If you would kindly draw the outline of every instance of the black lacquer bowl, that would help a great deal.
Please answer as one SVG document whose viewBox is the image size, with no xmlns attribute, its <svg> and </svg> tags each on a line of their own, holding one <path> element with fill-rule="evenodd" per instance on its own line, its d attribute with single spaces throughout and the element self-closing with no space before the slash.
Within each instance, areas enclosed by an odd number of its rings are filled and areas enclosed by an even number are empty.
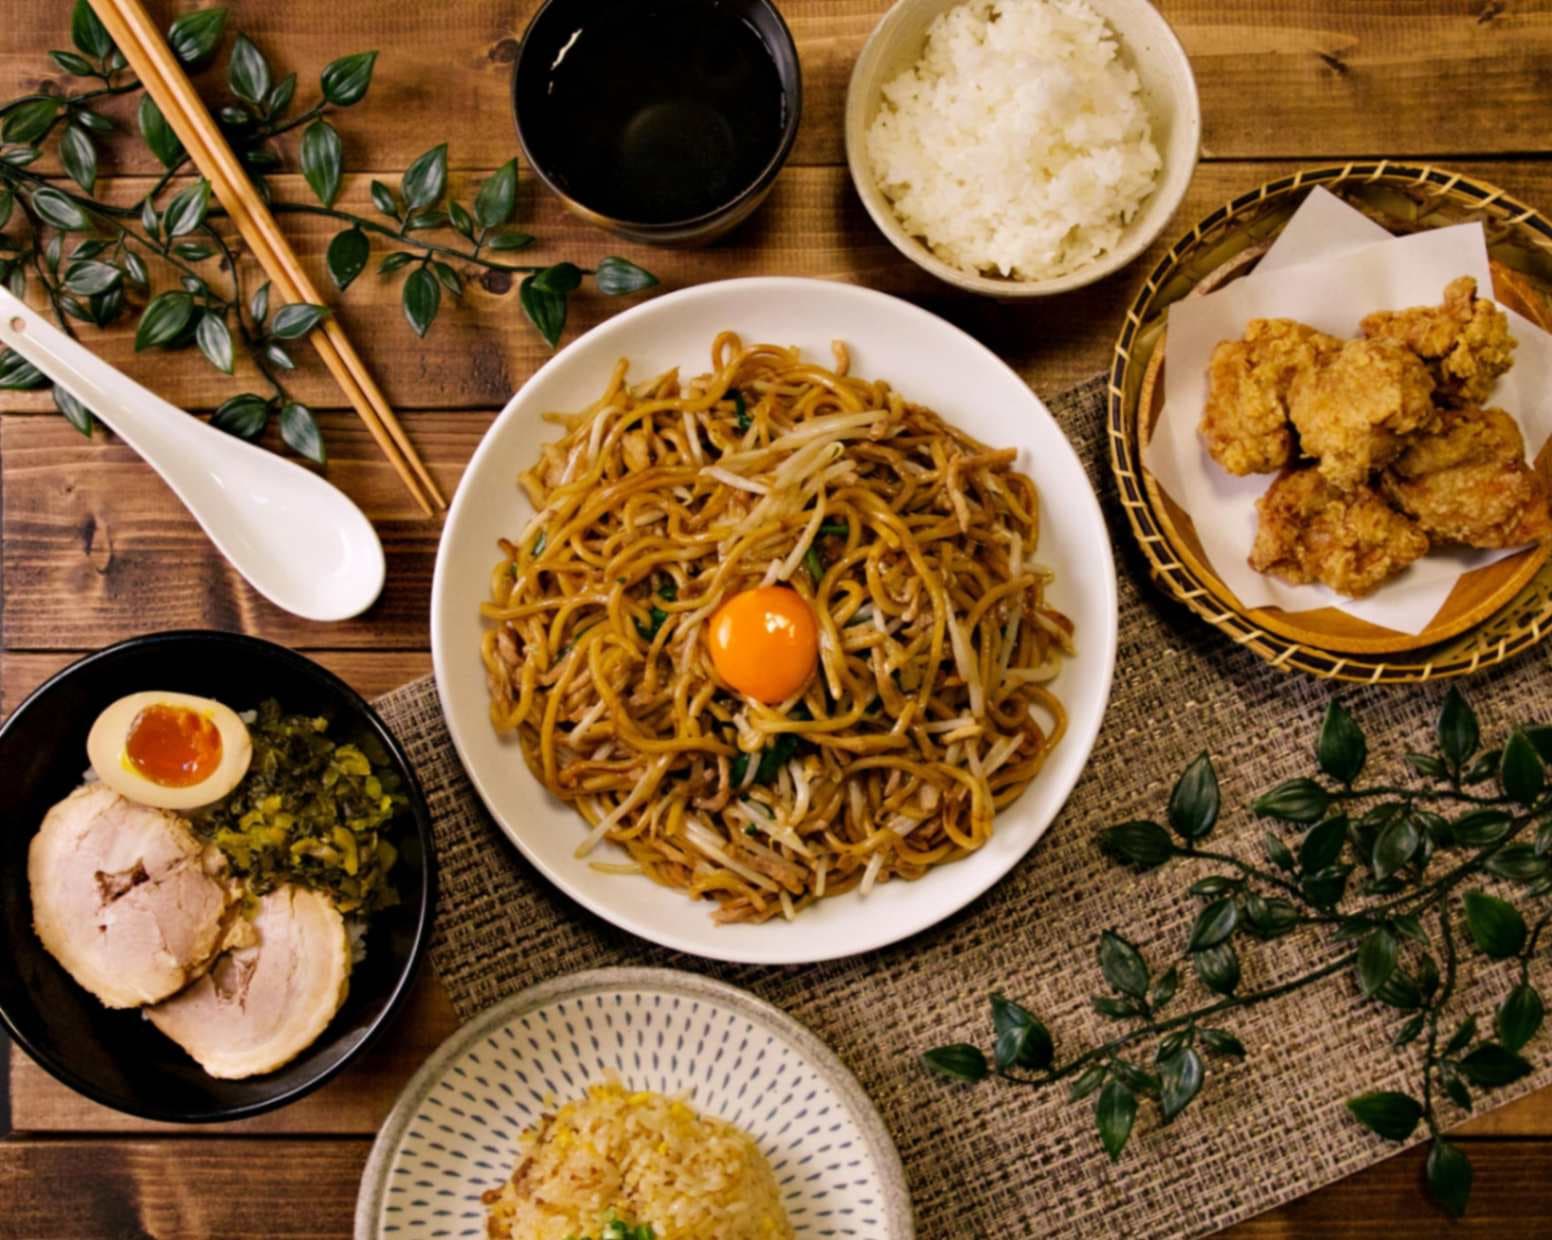
<svg viewBox="0 0 1552 1240">
<path fill-rule="evenodd" d="M 319 1086 L 343 1068 L 386 1026 L 404 1001 L 429 937 L 435 890 L 435 860 L 429 812 L 405 753 L 370 706 L 338 677 L 289 649 L 250 637 L 207 631 L 178 631 L 133 638 L 84 658 L 55 675 L 18 706 L 0 728 L 0 1017 L 22 1048 L 60 1081 L 95 1101 L 137 1116 L 171 1122 L 229 1121 L 288 1104 Z M 346 739 L 375 733 L 399 772 L 410 803 L 388 835 L 400 852 L 393 875 L 402 903 L 375 915 L 366 939 L 367 956 L 352 972 L 348 999 L 320 1038 L 292 1062 L 272 1073 L 239 1081 L 208 1077 L 190 1057 L 134 1010 L 109 1010 L 74 981 L 45 950 L 33 931 L 27 872 L 28 845 L 48 808 L 78 785 L 88 764 L 84 742 L 99 711 L 123 695 L 142 690 L 180 691 L 212 697 L 240 711 L 273 697 L 287 710 L 330 717 L 330 735 Z"/>
</svg>

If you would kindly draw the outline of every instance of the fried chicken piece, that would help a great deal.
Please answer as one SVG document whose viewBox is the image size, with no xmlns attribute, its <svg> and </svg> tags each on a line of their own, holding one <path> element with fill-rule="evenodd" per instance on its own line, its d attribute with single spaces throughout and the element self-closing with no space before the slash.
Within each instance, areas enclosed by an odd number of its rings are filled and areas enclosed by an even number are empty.
<svg viewBox="0 0 1552 1240">
<path fill-rule="evenodd" d="M 1474 277 L 1460 276 L 1445 287 L 1443 304 L 1372 313 L 1363 319 L 1359 328 L 1364 337 L 1391 339 L 1406 346 L 1426 362 L 1436 384 L 1438 398 L 1444 403 L 1460 406 L 1477 405 L 1486 400 L 1498 378 L 1511 368 L 1516 341 L 1510 334 L 1506 314 L 1491 301 L 1478 299 Z"/>
<path fill-rule="evenodd" d="M 1336 490 L 1347 492 L 1365 485 L 1373 471 L 1383 467 L 1402 450 L 1405 435 L 1435 425 L 1439 416 L 1431 401 L 1433 384 L 1425 366 L 1408 349 L 1388 339 L 1347 341 L 1321 364 L 1296 375 L 1289 390 L 1289 415 L 1298 432 L 1304 454 L 1316 458 L 1321 473 Z"/>
<path fill-rule="evenodd" d="M 1373 489 L 1363 484 L 1344 494 L 1335 489 L 1315 467 L 1284 470 L 1258 502 L 1259 524 L 1249 561 L 1252 568 L 1296 585 L 1318 582 L 1351 597 L 1364 596 L 1428 551 L 1428 539 L 1412 521 L 1388 507 Z"/>
<path fill-rule="evenodd" d="M 1438 433 L 1412 441 L 1381 478 L 1380 487 L 1390 501 L 1417 521 L 1430 538 L 1480 548 L 1509 548 L 1552 537 L 1552 523 L 1546 482 L 1538 470 L 1526 462 L 1522 434 L 1512 417 L 1500 409 L 1467 408 L 1446 413 Z"/>
<path fill-rule="evenodd" d="M 1316 367 L 1322 359 L 1340 348 L 1340 341 L 1289 319 L 1252 319 L 1242 340 L 1219 342 L 1211 357 L 1208 369 L 1208 393 L 1199 429 L 1213 458 L 1224 470 L 1237 475 L 1274 471 L 1288 464 L 1295 452 L 1295 439 L 1289 426 L 1288 391 L 1296 376 Z"/>
</svg>

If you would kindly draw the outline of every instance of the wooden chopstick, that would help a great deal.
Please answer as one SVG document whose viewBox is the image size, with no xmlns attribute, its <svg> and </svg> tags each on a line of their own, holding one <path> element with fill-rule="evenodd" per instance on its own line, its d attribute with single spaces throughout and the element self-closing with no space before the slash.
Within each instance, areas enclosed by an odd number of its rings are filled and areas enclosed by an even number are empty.
<svg viewBox="0 0 1552 1240">
<path fill-rule="evenodd" d="M 213 190 L 278 291 L 290 302 L 323 302 L 237 158 L 139 0 L 89 0 L 100 18 L 201 172 L 209 179 Z M 427 516 L 447 502 L 336 319 L 330 316 L 309 337 L 373 437 Z"/>
</svg>

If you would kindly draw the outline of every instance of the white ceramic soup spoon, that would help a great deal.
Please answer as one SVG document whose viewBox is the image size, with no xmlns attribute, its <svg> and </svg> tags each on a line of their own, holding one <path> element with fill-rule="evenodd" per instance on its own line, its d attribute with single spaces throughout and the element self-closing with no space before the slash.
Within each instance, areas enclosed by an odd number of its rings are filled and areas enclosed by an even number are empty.
<svg viewBox="0 0 1552 1240">
<path fill-rule="evenodd" d="M 0 341 L 72 394 L 150 464 L 186 506 L 213 543 L 259 593 L 284 610 L 313 621 L 340 621 L 362 613 L 377 598 L 385 579 L 384 554 L 376 532 L 361 510 L 336 487 L 292 462 L 211 427 L 169 404 L 89 352 L 7 291 L 0 289 Z"/>
</svg>

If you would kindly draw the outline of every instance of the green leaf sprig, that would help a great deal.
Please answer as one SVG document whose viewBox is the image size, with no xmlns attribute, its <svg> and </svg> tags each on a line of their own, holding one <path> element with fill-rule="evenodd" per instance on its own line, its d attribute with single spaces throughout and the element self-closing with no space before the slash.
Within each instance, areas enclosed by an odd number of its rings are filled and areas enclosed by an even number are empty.
<svg viewBox="0 0 1552 1240">
<path fill-rule="evenodd" d="M 102 327 L 136 313 L 136 350 L 197 348 L 222 374 L 234 374 L 240 353 L 248 355 L 270 388 L 268 396 L 244 391 L 221 404 L 212 422 L 233 434 L 254 439 L 277 417 L 283 440 L 296 452 L 321 465 L 326 455 L 316 419 L 288 393 L 282 375 L 295 367 L 286 344 L 304 337 L 326 313 L 322 307 L 276 307 L 267 322 L 268 290 L 247 294 L 230 244 L 215 224 L 224 216 L 203 179 L 179 180 L 190 169 L 187 154 L 155 102 L 143 93 L 134 112 L 137 135 L 164 170 L 142 201 L 128 207 L 97 200 L 101 138 L 116 126 L 96 109 L 103 100 L 142 89 L 87 0 L 75 0 L 69 21 L 73 49 L 50 52 L 54 67 L 85 84 L 78 89 L 41 91 L 0 103 L 0 282 L 20 297 L 35 283 L 68 333 L 77 322 Z M 317 102 L 297 106 L 298 75 L 278 77 L 261 47 L 241 32 L 233 34 L 222 78 L 231 98 L 215 115 L 260 193 L 271 199 L 267 177 L 287 162 L 277 139 L 300 130 L 296 164 L 317 203 L 270 202 L 275 213 L 320 216 L 343 224 L 326 249 L 326 267 L 335 286 L 343 293 L 370 265 L 375 238 L 391 243 L 376 267 L 384 277 L 403 272 L 401 302 L 410 330 L 424 338 L 443 308 L 444 296 L 462 300 L 472 270 L 518 280 L 522 312 L 553 348 L 565 329 L 569 299 L 589 277 L 605 296 L 629 295 L 658 283 L 651 274 L 625 258 L 609 257 L 590 270 L 565 261 L 544 266 L 511 264 L 503 256 L 532 246 L 535 237 L 513 226 L 519 206 L 518 163 L 511 159 L 481 185 L 469 206 L 450 194 L 445 142 L 414 159 L 394 190 L 379 180 L 370 183 L 376 217 L 339 208 L 347 146 L 336 124 L 339 113 L 366 99 L 379 53 L 359 51 L 332 60 L 319 74 Z M 215 64 L 228 32 L 228 10 L 212 6 L 183 14 L 166 31 L 171 50 L 192 73 Z M 0 389 L 41 389 L 48 380 L 9 352 L 0 352 Z M 76 398 L 56 387 L 54 403 L 83 434 L 91 434 L 95 419 Z M 30 171 L 52 142 L 73 188 Z M 174 286 L 154 288 L 151 259 L 172 268 Z"/>
<path fill-rule="evenodd" d="M 929 1049 L 921 1059 L 937 1075 L 969 1084 L 991 1077 L 1039 1089 L 1065 1082 L 1072 1101 L 1091 1098 L 1100 1147 L 1115 1161 L 1127 1146 L 1144 1103 L 1152 1103 L 1165 1126 L 1182 1116 L 1212 1074 L 1247 1055 L 1242 1041 L 1218 1023 L 1234 1013 L 1346 975 L 1362 998 L 1398 1015 L 1392 1047 L 1422 1044 L 1419 1089 L 1367 1091 L 1345 1101 L 1349 1117 L 1384 1140 L 1406 1142 L 1423 1126 L 1432 1141 L 1425 1169 L 1428 1194 L 1445 1214 L 1460 1217 L 1469 1201 L 1473 1173 L 1466 1152 L 1443 1137 L 1448 1105 L 1469 1112 L 1476 1092 L 1510 1085 L 1532 1072 L 1524 1053 L 1544 1026 L 1545 1002 L 1531 969 L 1552 918 L 1552 800 L 1545 766 L 1552 761 L 1552 726 L 1514 728 L 1501 748 L 1482 751 L 1478 718 L 1458 689 L 1449 690 L 1437 718 L 1436 753 L 1403 755 L 1416 780 L 1408 784 L 1356 786 L 1370 756 L 1361 726 L 1341 703 L 1331 702 L 1316 739 L 1313 775 L 1288 780 L 1254 799 L 1251 811 L 1275 825 L 1263 838 L 1264 865 L 1207 846 L 1223 807 L 1211 757 L 1200 754 L 1179 777 L 1166 807 L 1167 826 L 1144 819 L 1100 831 L 1098 844 L 1116 863 L 1153 873 L 1181 860 L 1210 863 L 1214 871 L 1187 887 L 1200 906 L 1181 939 L 1180 956 L 1159 973 L 1139 946 L 1114 929 L 1101 932 L 1095 964 L 1110 993 L 1092 995 L 1091 1008 L 1123 1029 L 1106 1042 L 1059 1058 L 1055 1036 L 1035 1014 L 1000 993 L 992 996 L 993 1054 L 968 1041 Z M 1324 934 L 1330 946 L 1322 960 L 1289 981 L 1255 990 L 1243 987 L 1240 950 L 1302 928 Z M 1514 980 L 1491 1017 L 1453 1013 L 1461 952 L 1467 944 L 1491 967 L 1511 968 Z M 1199 982 L 1202 994 L 1188 1010 L 1176 1011 L 1186 964 Z"/>
</svg>

